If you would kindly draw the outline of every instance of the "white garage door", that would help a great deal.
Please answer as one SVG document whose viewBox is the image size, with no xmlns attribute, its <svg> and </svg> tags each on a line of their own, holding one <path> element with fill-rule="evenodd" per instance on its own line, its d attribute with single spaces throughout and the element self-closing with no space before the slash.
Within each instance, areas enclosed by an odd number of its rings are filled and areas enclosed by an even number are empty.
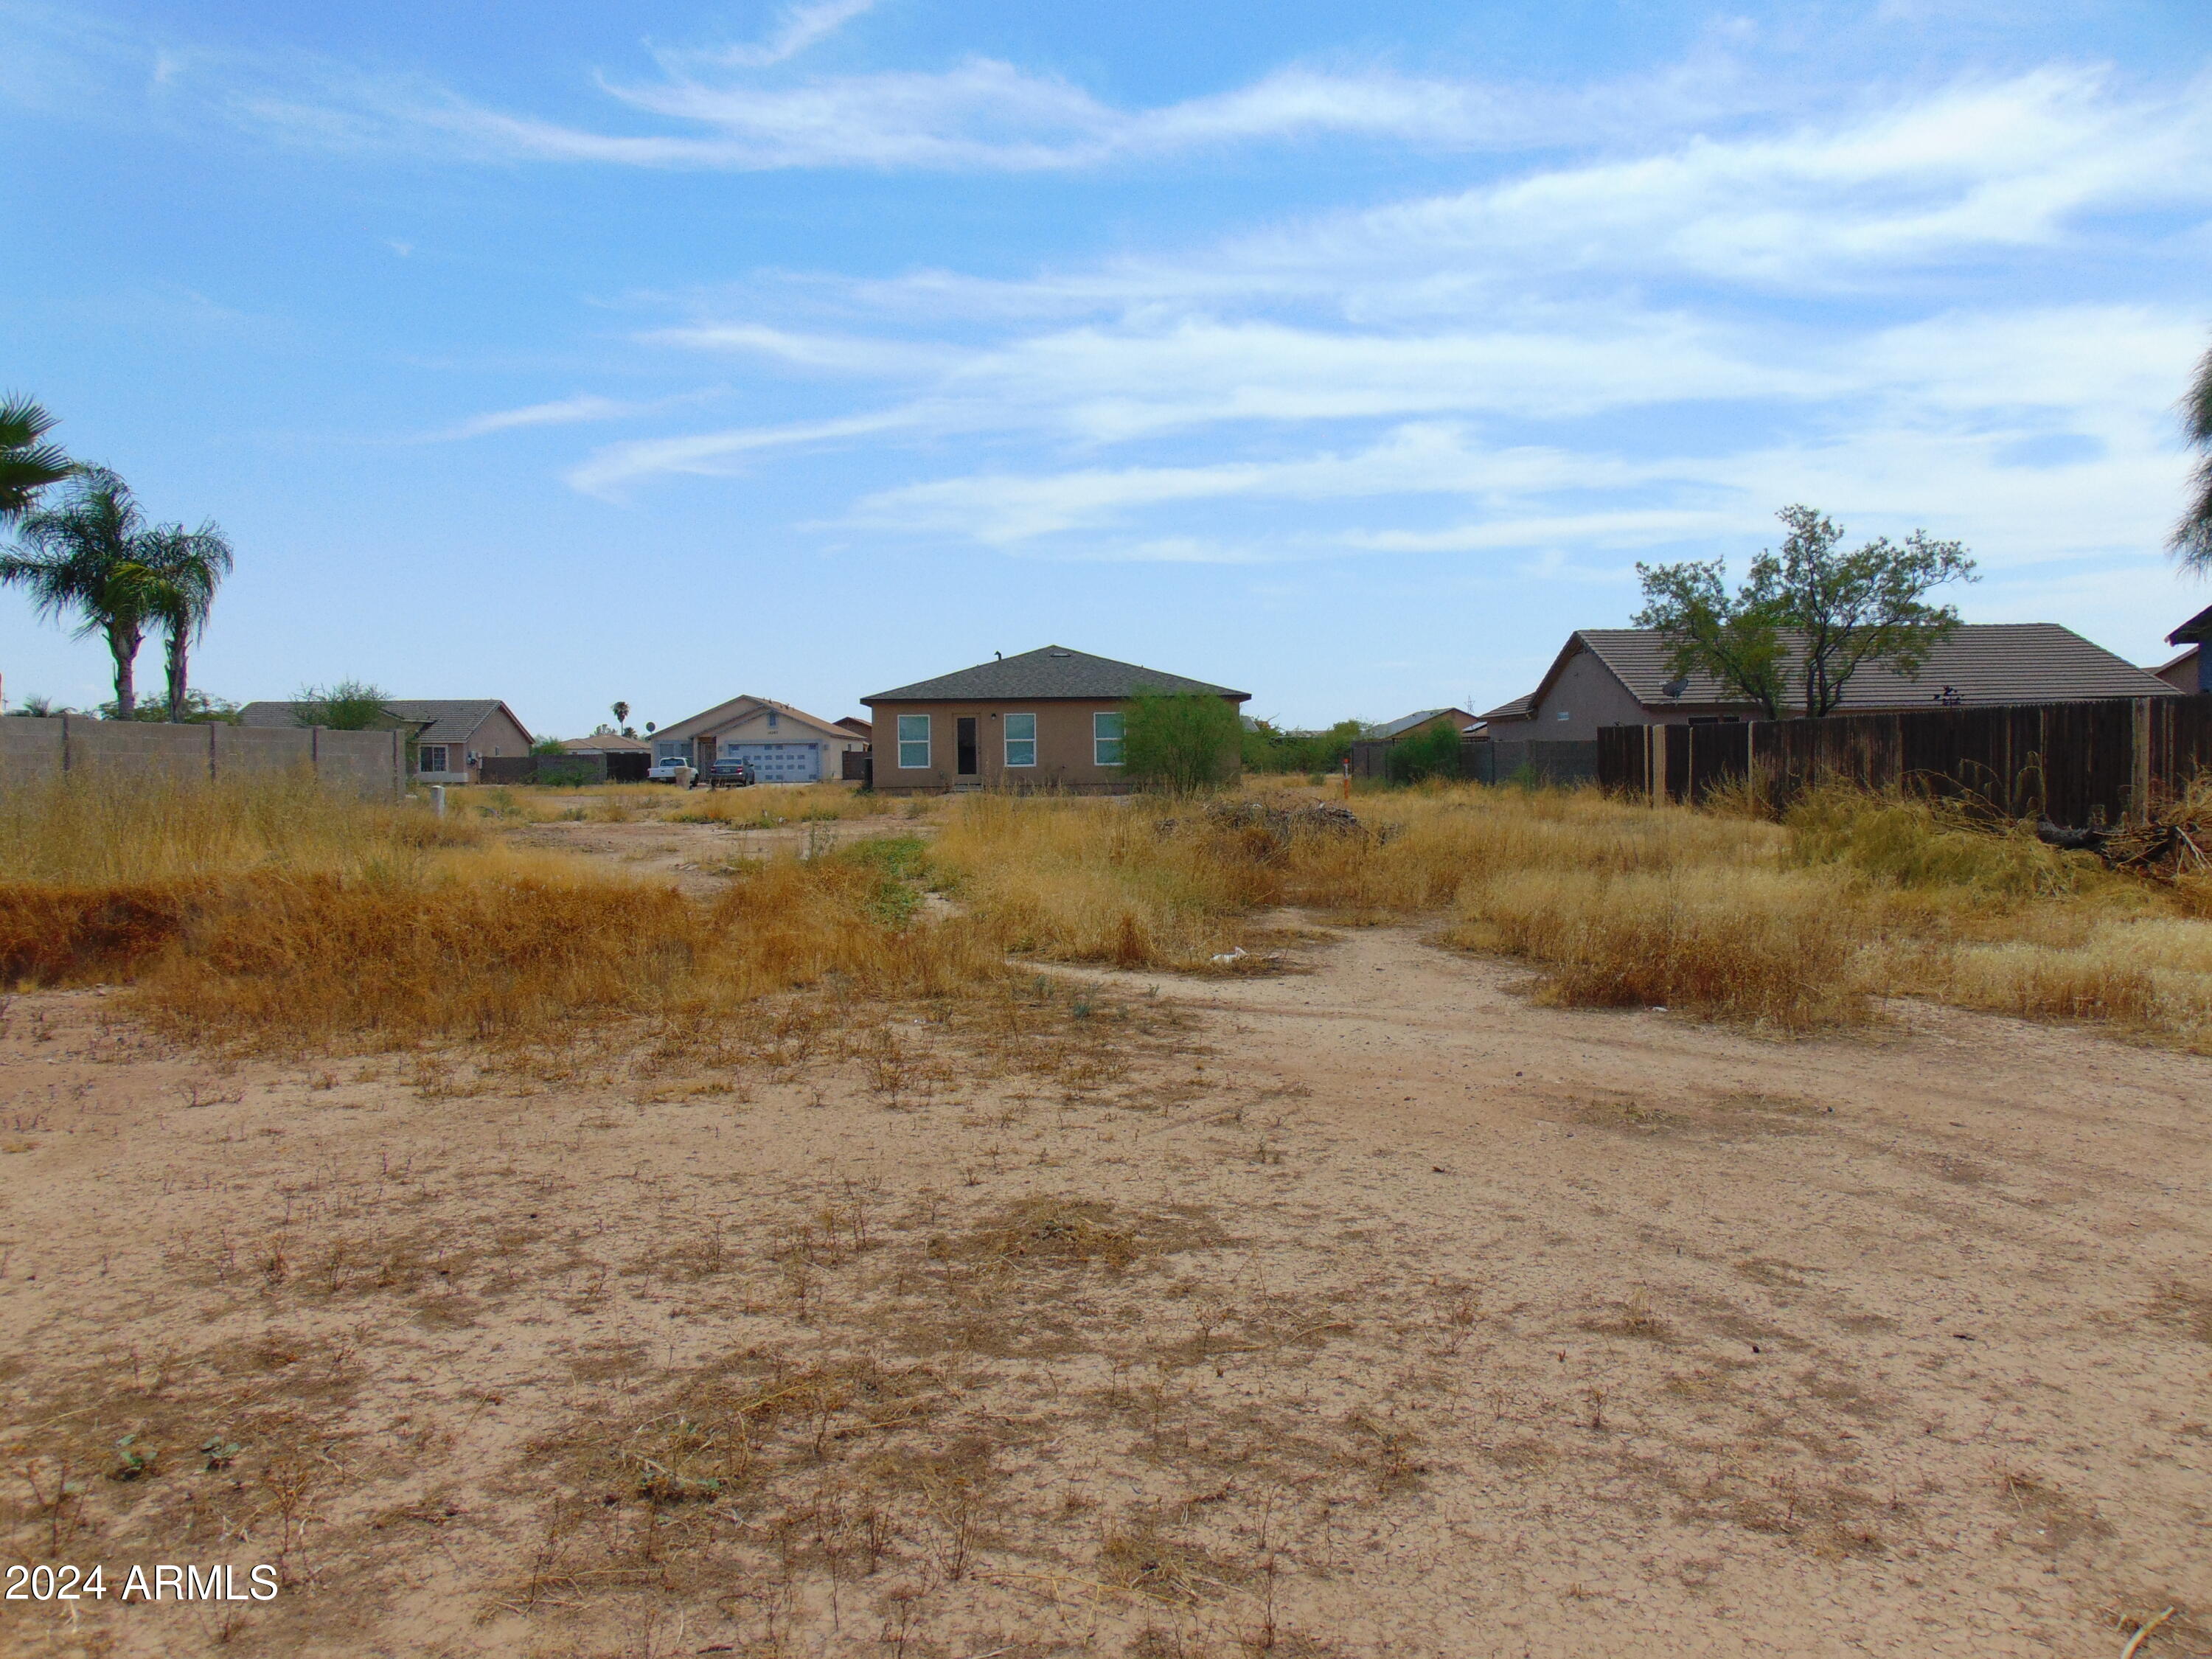
<svg viewBox="0 0 2212 1659">
<path fill-rule="evenodd" d="M 752 767 L 757 778 L 763 782 L 812 782 L 822 778 L 822 744 L 817 743 L 739 743 L 723 744 L 724 758 L 742 760 Z"/>
</svg>

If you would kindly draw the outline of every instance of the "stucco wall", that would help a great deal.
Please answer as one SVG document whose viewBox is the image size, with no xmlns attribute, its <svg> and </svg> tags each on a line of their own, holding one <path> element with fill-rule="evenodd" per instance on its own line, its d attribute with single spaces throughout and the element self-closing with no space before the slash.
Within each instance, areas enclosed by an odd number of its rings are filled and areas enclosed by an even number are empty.
<svg viewBox="0 0 2212 1659">
<path fill-rule="evenodd" d="M 1742 708 L 1686 704 L 1646 708 L 1593 653 L 1581 649 L 1570 657 L 1527 720 L 1491 722 L 1488 735 L 1495 741 L 1595 741 L 1600 727 L 1619 725 L 1684 724 L 1694 720 L 1743 714 Z"/>
<path fill-rule="evenodd" d="M 872 705 L 875 788 L 890 793 L 948 790 L 955 786 L 1099 793 L 1128 788 L 1121 767 L 1098 767 L 1093 760 L 1092 718 L 1096 713 L 1120 711 L 1122 703 L 1114 700 L 1066 700 L 1029 702 L 878 702 Z M 1037 764 L 1010 769 L 1006 763 L 1005 714 L 1026 713 L 1037 717 Z M 931 765 L 925 769 L 899 766 L 898 718 L 919 714 L 931 720 Z M 971 715 L 977 720 L 978 770 L 975 776 L 956 778 L 957 719 Z"/>
</svg>

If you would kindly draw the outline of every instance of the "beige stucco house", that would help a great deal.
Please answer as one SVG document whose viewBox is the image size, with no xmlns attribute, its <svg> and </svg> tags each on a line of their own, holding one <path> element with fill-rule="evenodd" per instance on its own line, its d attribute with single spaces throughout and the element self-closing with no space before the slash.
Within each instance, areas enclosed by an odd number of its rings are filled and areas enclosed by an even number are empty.
<svg viewBox="0 0 2212 1659">
<path fill-rule="evenodd" d="M 410 781 L 428 784 L 465 784 L 477 782 L 483 757 L 522 757 L 531 753 L 533 739 L 507 705 L 501 700 L 398 700 L 382 705 L 392 726 L 410 732 Z M 303 704 L 285 700 L 248 702 L 240 712 L 240 723 L 246 726 L 294 727 L 307 724 Z"/>
<path fill-rule="evenodd" d="M 1236 708 L 1250 694 L 1138 665 L 1050 646 L 865 697 L 873 732 L 873 783 L 881 793 L 908 793 L 975 788 L 1047 789 L 1083 793 L 1120 793 L 1130 787 L 1122 771 L 1122 706 L 1139 692 L 1199 693 L 1220 696 Z"/>
<path fill-rule="evenodd" d="M 655 765 L 684 763 L 706 772 L 717 762 L 742 761 L 750 765 L 762 783 L 807 782 L 841 778 L 846 752 L 866 752 L 867 739 L 838 725 L 774 700 L 748 695 L 739 696 L 654 732 L 652 741 Z"/>
</svg>

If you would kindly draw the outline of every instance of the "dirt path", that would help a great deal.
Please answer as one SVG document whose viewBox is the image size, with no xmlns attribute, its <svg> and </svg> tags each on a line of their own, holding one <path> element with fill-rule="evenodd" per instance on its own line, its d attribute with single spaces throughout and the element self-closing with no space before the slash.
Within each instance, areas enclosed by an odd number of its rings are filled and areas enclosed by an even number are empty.
<svg viewBox="0 0 2212 1659">
<path fill-rule="evenodd" d="M 467 1050 L 331 1063 L 224 1065 L 158 1046 L 96 993 L 21 997 L 0 1023 L 0 1372 L 8 1468 L 0 1539 L 13 1559 L 285 1560 L 287 1595 L 268 1610 L 0 1607 L 0 1649 L 41 1653 L 821 1654 L 1242 1656 L 2117 1655 L 2136 1621 L 2178 1605 L 2142 1659 L 2212 1654 L 2212 1064 L 2052 1028 L 1908 1008 L 1874 1036 L 1779 1044 L 1658 1014 L 1547 1012 L 1513 993 L 1517 970 L 1374 929 L 1315 949 L 1310 974 L 1199 983 L 1055 972 L 981 1025 L 830 1011 L 818 1027 L 745 1030 L 610 1077 L 557 1053 L 489 1072 Z M 682 1464 L 670 1425 L 728 1420 L 732 1399 L 760 1430 L 742 1480 L 673 1492 L 636 1472 Z M 119 1480 L 124 1432 L 165 1449 L 153 1474 Z M 75 1510 L 42 1503 L 66 1456 L 84 1491 Z"/>
</svg>

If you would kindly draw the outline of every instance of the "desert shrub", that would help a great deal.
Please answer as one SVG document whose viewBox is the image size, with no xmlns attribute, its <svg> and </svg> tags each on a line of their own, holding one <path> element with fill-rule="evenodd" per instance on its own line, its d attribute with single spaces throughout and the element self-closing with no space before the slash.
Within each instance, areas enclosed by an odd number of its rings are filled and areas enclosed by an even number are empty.
<svg viewBox="0 0 2212 1659">
<path fill-rule="evenodd" d="M 1460 776 L 1462 742 L 1455 721 L 1438 721 L 1399 738 L 1387 751 L 1388 773 L 1394 781 L 1411 783 L 1434 778 L 1455 779 Z"/>
<path fill-rule="evenodd" d="M 1216 788 L 1235 775 L 1241 753 L 1242 726 L 1234 704 L 1212 694 L 1144 692 L 1123 704 L 1123 775 L 1146 787 L 1172 793 L 1185 793 Z"/>
</svg>

